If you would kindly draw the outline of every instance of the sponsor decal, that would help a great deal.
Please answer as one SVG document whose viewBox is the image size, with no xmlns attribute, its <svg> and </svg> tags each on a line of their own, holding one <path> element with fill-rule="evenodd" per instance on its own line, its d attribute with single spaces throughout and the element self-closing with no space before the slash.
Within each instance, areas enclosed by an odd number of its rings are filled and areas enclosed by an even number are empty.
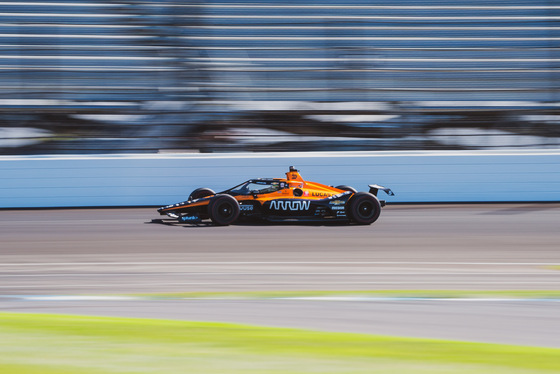
<svg viewBox="0 0 560 374">
<path fill-rule="evenodd" d="M 309 191 L 304 191 L 304 196 L 309 196 Z"/>
<path fill-rule="evenodd" d="M 179 221 L 184 222 L 200 222 L 200 218 L 197 216 L 192 216 L 184 215 L 186 216 L 181 216 L 179 217 Z"/>
<path fill-rule="evenodd" d="M 252 205 L 240 205 L 240 210 L 243 211 L 252 211 L 254 210 L 254 206 Z"/>
<path fill-rule="evenodd" d="M 288 200 L 280 201 L 282 200 L 273 200 L 270 204 L 270 210 L 297 211 L 302 211 L 309 210 L 311 201 L 300 200 L 296 200 L 292 201 Z"/>
<path fill-rule="evenodd" d="M 311 196 L 312 195 L 314 197 L 327 197 L 331 196 L 331 194 L 323 192 L 312 192 Z"/>
<path fill-rule="evenodd" d="M 330 210 L 337 211 L 342 211 L 346 208 L 343 206 L 334 206 L 330 208 L 332 209 Z"/>
<path fill-rule="evenodd" d="M 345 202 L 341 200 L 334 200 L 330 202 L 329 203 L 329 204 L 334 206 L 343 205 L 345 204 Z"/>
<path fill-rule="evenodd" d="M 324 216 L 326 213 L 326 211 L 324 207 L 318 207 L 315 212 L 315 216 Z"/>
</svg>

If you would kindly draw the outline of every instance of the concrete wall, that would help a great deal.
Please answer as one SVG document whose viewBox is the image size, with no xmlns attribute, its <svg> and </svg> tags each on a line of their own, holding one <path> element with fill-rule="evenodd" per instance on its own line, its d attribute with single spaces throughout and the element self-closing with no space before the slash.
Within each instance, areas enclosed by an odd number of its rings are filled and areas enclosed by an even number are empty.
<svg viewBox="0 0 560 374">
<path fill-rule="evenodd" d="M 392 188 L 395 193 L 394 197 L 385 196 L 388 202 L 475 202 L 560 201 L 560 151 L 543 151 L 409 152 L 284 153 L 252 154 L 171 154 L 145 155 L 68 156 L 48 156 L 0 157 L 0 208 L 118 206 L 164 205 L 185 200 L 193 189 L 204 186 L 219 191 L 255 177 L 283 177 L 290 165 L 296 166 L 305 179 L 331 185 L 346 184 L 367 192 L 367 185 L 374 183 Z"/>
</svg>

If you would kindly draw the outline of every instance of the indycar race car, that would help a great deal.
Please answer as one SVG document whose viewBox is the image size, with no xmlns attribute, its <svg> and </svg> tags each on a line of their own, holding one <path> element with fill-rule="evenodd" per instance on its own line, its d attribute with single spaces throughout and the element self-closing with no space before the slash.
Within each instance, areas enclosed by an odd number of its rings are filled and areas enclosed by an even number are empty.
<svg viewBox="0 0 560 374">
<path fill-rule="evenodd" d="M 266 178 L 252 179 L 222 192 L 216 193 L 208 188 L 199 188 L 193 191 L 186 201 L 159 208 L 158 212 L 162 215 L 166 215 L 183 223 L 196 223 L 209 218 L 215 225 L 229 225 L 240 219 L 262 219 L 270 221 L 300 220 L 313 221 L 342 221 L 364 225 L 371 224 L 377 220 L 386 201 L 377 199 L 378 190 L 383 191 L 389 195 L 394 195 L 390 189 L 377 185 L 369 185 L 369 192 L 357 192 L 353 187 L 342 185 L 334 187 L 303 180 L 298 170 L 291 166 L 285 178 Z"/>
</svg>

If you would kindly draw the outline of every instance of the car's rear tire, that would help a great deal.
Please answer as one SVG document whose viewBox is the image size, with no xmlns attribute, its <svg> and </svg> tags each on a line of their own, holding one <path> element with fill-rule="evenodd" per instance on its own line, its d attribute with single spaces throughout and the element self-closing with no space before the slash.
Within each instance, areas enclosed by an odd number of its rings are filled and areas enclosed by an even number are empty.
<svg viewBox="0 0 560 374">
<path fill-rule="evenodd" d="M 239 216 L 240 212 L 239 204 L 235 198 L 229 195 L 224 194 L 220 194 L 213 198 L 208 207 L 208 214 L 213 223 L 217 225 L 224 226 L 229 225 L 235 222 Z"/>
<path fill-rule="evenodd" d="M 214 191 L 208 188 L 199 188 L 197 189 L 196 189 L 189 195 L 188 200 L 189 201 L 214 195 L 216 194 Z"/>
<path fill-rule="evenodd" d="M 347 202 L 347 214 L 351 221 L 363 225 L 368 225 L 374 223 L 379 218 L 381 211 L 381 205 L 378 199 L 373 194 L 366 192 L 358 192 Z"/>
<path fill-rule="evenodd" d="M 357 190 L 354 188 L 350 186 L 344 185 L 338 185 L 340 186 L 336 186 L 335 188 L 347 191 L 350 191 L 354 193 L 357 193 Z"/>
</svg>

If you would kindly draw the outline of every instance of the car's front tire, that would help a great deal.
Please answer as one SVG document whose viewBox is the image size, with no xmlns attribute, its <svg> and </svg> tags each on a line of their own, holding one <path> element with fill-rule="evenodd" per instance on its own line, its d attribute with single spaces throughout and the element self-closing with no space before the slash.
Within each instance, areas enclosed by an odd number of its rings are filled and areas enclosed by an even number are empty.
<svg viewBox="0 0 560 374">
<path fill-rule="evenodd" d="M 368 225 L 374 223 L 379 218 L 381 211 L 381 205 L 378 199 L 373 194 L 366 192 L 358 192 L 347 202 L 347 214 L 352 222 L 363 225 Z"/>
<path fill-rule="evenodd" d="M 206 197 L 211 196 L 216 194 L 214 191 L 208 188 L 200 188 L 196 189 L 189 195 L 188 200 L 189 201 Z"/>
<path fill-rule="evenodd" d="M 220 194 L 213 198 L 208 207 L 208 214 L 213 223 L 217 225 L 224 226 L 229 225 L 235 222 L 239 216 L 240 212 L 240 208 L 239 204 L 235 198 L 229 195 L 224 194 Z"/>
</svg>

